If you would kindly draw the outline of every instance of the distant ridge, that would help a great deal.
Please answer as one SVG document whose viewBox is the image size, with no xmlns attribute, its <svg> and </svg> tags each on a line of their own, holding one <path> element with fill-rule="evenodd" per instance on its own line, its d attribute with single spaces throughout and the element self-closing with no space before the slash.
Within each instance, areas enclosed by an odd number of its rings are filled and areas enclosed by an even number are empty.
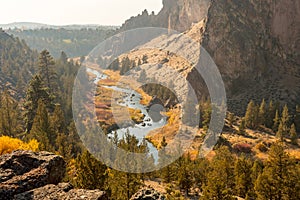
<svg viewBox="0 0 300 200">
<path fill-rule="evenodd" d="M 3 30 L 14 29 L 21 29 L 25 30 L 34 29 L 44 29 L 49 28 L 56 29 L 60 29 L 62 28 L 72 30 L 76 30 L 84 28 L 95 29 L 99 28 L 103 29 L 107 28 L 108 29 L 116 29 L 120 27 L 116 26 L 106 26 L 94 24 L 79 24 L 61 25 L 52 25 L 39 23 L 29 22 L 12 22 L 14 23 L 4 24 L 0 24 L 0 28 L 5 29 Z"/>
</svg>

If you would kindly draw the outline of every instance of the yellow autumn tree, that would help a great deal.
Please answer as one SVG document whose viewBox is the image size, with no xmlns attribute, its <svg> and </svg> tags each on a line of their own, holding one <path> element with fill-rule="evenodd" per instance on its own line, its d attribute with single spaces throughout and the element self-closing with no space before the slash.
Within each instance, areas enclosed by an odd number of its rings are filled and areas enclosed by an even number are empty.
<svg viewBox="0 0 300 200">
<path fill-rule="evenodd" d="M 37 141 L 38 140 L 33 139 L 28 142 L 27 143 L 22 141 L 19 139 L 13 138 L 6 136 L 1 136 L 0 139 L 0 155 L 1 155 L 5 154 L 10 153 L 15 150 L 30 150 L 34 151 L 38 150 L 39 144 Z"/>
</svg>

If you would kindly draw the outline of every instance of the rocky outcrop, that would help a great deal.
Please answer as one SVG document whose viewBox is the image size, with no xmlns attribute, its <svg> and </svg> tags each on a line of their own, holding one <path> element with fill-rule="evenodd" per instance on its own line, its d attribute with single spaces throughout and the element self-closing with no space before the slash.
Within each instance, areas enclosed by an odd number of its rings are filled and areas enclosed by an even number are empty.
<svg viewBox="0 0 300 200">
<path fill-rule="evenodd" d="M 140 190 L 134 195 L 129 199 L 131 200 L 164 200 L 166 199 L 164 195 L 161 194 L 152 188 L 148 187 L 144 188 L 143 188 Z"/>
<path fill-rule="evenodd" d="M 23 151 L 19 150 L 11 153 L 0 156 L 0 199 L 7 200 L 14 199 L 18 200 L 21 199 L 25 200 L 40 199 L 62 199 L 60 200 L 69 199 L 107 199 L 104 192 L 97 190 L 86 190 L 74 189 L 69 183 L 58 183 L 64 178 L 66 167 L 66 163 L 62 157 L 48 152 L 41 152 Z"/>
<path fill-rule="evenodd" d="M 292 22 L 299 18 L 299 11 L 289 12 L 289 10 L 297 10 L 299 2 L 291 1 L 286 2 L 274 0 L 263 1 L 257 0 L 244 1 L 234 0 L 219 0 L 213 1 L 208 11 L 206 25 L 202 45 L 210 54 L 219 68 L 226 86 L 228 98 L 229 107 L 232 111 L 241 113 L 251 98 L 258 102 L 263 98 L 277 100 L 283 103 L 288 103 L 290 107 L 294 107 L 300 96 L 300 70 L 298 61 L 299 55 L 295 49 L 298 48 L 293 43 L 299 43 L 299 23 L 294 22 L 294 27 L 290 27 L 293 31 L 283 30 L 284 26 L 279 25 L 279 19 L 287 22 L 280 22 L 289 24 L 291 22 L 283 17 L 288 15 Z M 295 40 L 288 42 L 284 37 L 290 37 L 290 34 L 298 36 L 291 36 Z M 294 52 L 290 54 L 286 47 L 294 47 Z"/>
<path fill-rule="evenodd" d="M 0 157 L 0 197 L 6 199 L 10 198 L 16 194 L 20 193 L 39 187 L 49 184 L 55 184 L 59 183 L 64 176 L 65 172 L 65 162 L 62 157 L 46 152 L 41 152 L 37 153 L 28 151 L 16 151 L 11 154 L 7 154 Z"/>
<path fill-rule="evenodd" d="M 19 194 L 14 197 L 14 200 L 50 200 L 54 199 L 59 200 L 84 200 L 82 199 L 91 200 L 106 200 L 108 199 L 104 191 L 96 190 L 73 189 L 72 185 L 68 183 L 60 183 L 57 185 L 50 184 L 48 185 Z"/>
<path fill-rule="evenodd" d="M 149 15 L 147 11 L 144 11 L 142 14 L 135 17 L 132 17 L 128 20 L 122 25 L 121 30 L 127 30 L 142 27 L 160 27 L 169 28 L 177 31 L 182 32 L 188 29 L 193 23 L 197 23 L 205 17 L 211 0 L 163 0 L 163 7 L 161 11 L 155 16 L 153 12 Z"/>
<path fill-rule="evenodd" d="M 272 8 L 271 31 L 272 35 L 278 38 L 280 43 L 284 48 L 286 53 L 294 56 L 298 64 L 300 64 L 300 2 L 293 0 L 278 0 L 277 3 L 273 2 Z"/>
<path fill-rule="evenodd" d="M 178 31 L 184 31 L 202 45 L 209 53 L 217 65 L 221 74 L 225 84 L 229 108 L 233 112 L 242 115 L 247 104 L 251 99 L 259 103 L 263 99 L 277 101 L 288 104 L 290 108 L 294 108 L 300 97 L 300 5 L 299 1 L 289 0 L 251 0 L 247 1 L 233 0 L 163 0 L 163 7 L 158 15 L 152 15 L 150 24 L 144 12 L 143 23 L 135 24 L 135 18 L 128 20 L 121 29 L 125 30 L 142 26 L 156 26 L 174 29 Z M 201 78 L 193 69 L 185 70 L 183 64 L 179 71 L 188 73 L 187 78 L 191 85 L 196 86 L 197 95 L 202 96 L 206 89 Z M 194 24 L 204 18 L 201 23 Z M 182 45 L 183 51 L 185 51 L 183 43 Z M 172 45 L 169 39 L 168 44 Z M 190 31 L 185 31 L 191 27 Z M 152 57 L 148 53 L 147 57 Z"/>
</svg>

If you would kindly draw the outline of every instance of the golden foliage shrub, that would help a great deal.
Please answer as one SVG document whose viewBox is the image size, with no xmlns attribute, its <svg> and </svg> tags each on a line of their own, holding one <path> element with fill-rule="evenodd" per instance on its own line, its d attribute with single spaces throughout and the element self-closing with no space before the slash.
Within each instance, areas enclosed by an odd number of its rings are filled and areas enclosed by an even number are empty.
<svg viewBox="0 0 300 200">
<path fill-rule="evenodd" d="M 30 150 L 34 151 L 38 150 L 39 144 L 35 139 L 30 140 L 28 143 L 24 142 L 19 139 L 13 138 L 6 136 L 1 136 L 0 139 L 0 155 L 1 155 L 5 154 L 10 153 L 15 150 Z"/>
</svg>

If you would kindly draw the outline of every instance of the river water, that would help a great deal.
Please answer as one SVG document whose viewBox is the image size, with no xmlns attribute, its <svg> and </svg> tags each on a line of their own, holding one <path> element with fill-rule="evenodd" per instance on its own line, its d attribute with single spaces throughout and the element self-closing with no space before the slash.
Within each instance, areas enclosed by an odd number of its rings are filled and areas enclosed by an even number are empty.
<svg viewBox="0 0 300 200">
<path fill-rule="evenodd" d="M 118 103 L 119 105 L 135 109 L 139 109 L 145 116 L 142 123 L 126 128 L 121 128 L 114 131 L 108 134 L 108 138 L 112 137 L 116 131 L 119 139 L 123 138 L 127 131 L 132 135 L 134 135 L 141 143 L 146 135 L 151 131 L 155 129 L 160 128 L 166 125 L 167 121 L 166 117 L 162 117 L 161 121 L 154 122 L 149 115 L 147 111 L 147 107 L 139 103 L 141 99 L 141 94 L 133 90 L 126 88 L 121 88 L 117 86 L 102 86 L 104 87 L 112 89 L 115 91 L 123 93 L 123 100 Z M 97 77 L 92 80 L 96 84 L 101 80 L 106 79 L 109 77 L 96 70 L 87 67 L 87 72 L 95 75 Z M 149 154 L 153 156 L 156 164 L 158 160 L 158 150 L 154 147 L 152 143 L 146 141 L 149 150 Z"/>
</svg>

